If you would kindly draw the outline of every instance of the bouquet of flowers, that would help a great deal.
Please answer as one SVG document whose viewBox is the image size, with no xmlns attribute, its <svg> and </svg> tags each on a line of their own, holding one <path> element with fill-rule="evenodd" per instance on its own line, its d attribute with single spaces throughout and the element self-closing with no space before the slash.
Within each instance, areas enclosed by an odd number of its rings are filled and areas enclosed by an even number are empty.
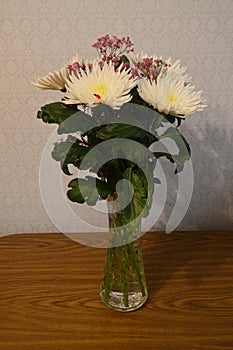
<svg viewBox="0 0 233 350">
<path fill-rule="evenodd" d="M 71 201 L 93 205 L 99 200 L 106 199 L 110 206 L 114 206 L 114 210 L 109 210 L 109 222 L 112 235 L 105 272 L 104 293 L 105 300 L 109 300 L 113 286 L 113 279 L 110 272 L 116 258 L 123 272 L 118 278 L 117 287 L 123 295 L 123 307 L 128 308 L 130 295 L 127 261 L 131 260 L 131 270 L 141 287 L 140 289 L 145 298 L 145 290 L 140 270 L 137 265 L 138 252 L 131 248 L 135 237 L 131 234 L 140 224 L 141 219 L 147 216 L 151 206 L 154 184 L 159 182 L 153 175 L 157 159 L 163 157 L 175 164 L 175 172 L 182 171 L 185 162 L 190 158 L 190 149 L 187 142 L 178 129 L 182 122 L 191 114 L 203 110 L 206 106 L 205 101 L 202 97 L 202 91 L 196 91 L 191 78 L 186 73 L 186 68 L 181 66 L 179 60 L 173 63 L 170 59 L 139 53 L 135 54 L 133 44 L 128 36 L 120 38 L 106 35 L 101 37 L 91 46 L 97 50 L 98 56 L 92 60 L 83 59 L 78 54 L 60 69 L 45 76 L 36 78 L 32 83 L 38 88 L 60 90 L 63 95 L 62 100 L 42 106 L 37 116 L 45 122 L 58 124 L 58 134 L 67 135 L 65 140 L 56 143 L 52 152 L 52 157 L 61 164 L 61 169 L 65 174 L 70 175 L 69 165 L 71 164 L 80 170 L 89 170 L 91 175 L 84 178 L 79 176 L 69 182 L 67 195 Z M 172 138 L 180 151 L 175 155 L 168 152 L 149 152 L 151 145 L 164 138 Z M 117 186 L 123 179 L 132 184 L 133 190 L 128 186 Z M 120 251 L 116 252 L 113 247 L 119 247 Z M 124 227 L 126 235 L 121 234 Z M 163 132 L 157 132 L 162 128 Z"/>
</svg>

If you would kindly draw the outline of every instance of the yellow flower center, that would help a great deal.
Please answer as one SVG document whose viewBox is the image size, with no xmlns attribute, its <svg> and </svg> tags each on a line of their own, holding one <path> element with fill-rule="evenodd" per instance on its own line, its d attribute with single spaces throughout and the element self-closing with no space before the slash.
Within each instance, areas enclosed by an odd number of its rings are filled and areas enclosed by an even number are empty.
<svg viewBox="0 0 233 350">
<path fill-rule="evenodd" d="M 172 103 L 173 104 L 177 102 L 179 98 L 179 96 L 173 93 L 169 92 L 168 94 L 167 92 L 167 97 L 171 104 Z"/>
<path fill-rule="evenodd" d="M 108 88 L 105 83 L 101 82 L 98 83 L 98 84 L 94 86 L 93 90 L 94 92 L 94 96 L 98 99 L 102 99 L 108 90 Z"/>
</svg>

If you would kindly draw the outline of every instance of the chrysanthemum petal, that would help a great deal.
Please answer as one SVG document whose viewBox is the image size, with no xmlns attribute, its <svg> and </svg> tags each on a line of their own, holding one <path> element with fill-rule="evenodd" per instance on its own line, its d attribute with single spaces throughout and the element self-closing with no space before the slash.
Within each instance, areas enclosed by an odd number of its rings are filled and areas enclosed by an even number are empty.
<svg viewBox="0 0 233 350">
<path fill-rule="evenodd" d="M 32 84 L 36 87 L 43 89 L 62 90 L 64 90 L 66 81 L 65 79 L 68 75 L 68 72 L 67 67 L 65 64 L 60 70 L 52 72 L 50 72 L 45 76 L 36 78 L 36 79 L 32 81 Z"/>
<path fill-rule="evenodd" d="M 132 98 L 129 93 L 136 83 L 133 79 L 130 79 L 130 74 L 120 66 L 116 72 L 114 64 L 109 63 L 105 63 L 101 66 L 98 62 L 94 62 L 91 69 L 87 67 L 86 73 L 81 75 L 80 73 L 72 74 L 66 81 L 66 86 L 67 92 L 64 103 L 70 103 L 83 104 L 89 106 L 95 106 L 102 103 L 110 106 L 115 109 L 120 107 L 123 104 L 127 102 Z"/>
<path fill-rule="evenodd" d="M 202 97 L 202 91 L 195 91 L 195 86 L 190 83 L 188 84 L 185 83 L 185 75 L 176 74 L 176 73 L 172 68 L 171 72 L 169 69 L 166 73 L 161 73 L 158 77 L 157 82 L 153 81 L 152 82 L 148 79 L 143 79 L 139 81 L 138 86 L 138 92 L 142 99 L 155 108 L 160 112 L 176 116 L 180 116 L 185 117 L 195 112 L 203 110 L 206 106 L 205 101 Z"/>
</svg>

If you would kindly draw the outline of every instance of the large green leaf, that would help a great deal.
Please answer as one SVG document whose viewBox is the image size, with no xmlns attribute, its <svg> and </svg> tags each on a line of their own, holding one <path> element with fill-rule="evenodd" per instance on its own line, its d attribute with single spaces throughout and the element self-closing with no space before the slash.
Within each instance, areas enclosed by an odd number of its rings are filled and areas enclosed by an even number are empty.
<svg viewBox="0 0 233 350">
<path fill-rule="evenodd" d="M 84 157 L 88 152 L 89 148 L 84 146 L 82 146 L 76 142 L 77 143 L 75 143 L 71 141 L 64 141 L 66 142 L 61 142 L 55 145 L 52 154 L 53 159 L 60 162 L 61 163 L 61 167 L 64 173 L 68 175 L 72 175 L 69 171 L 68 166 L 70 163 L 79 168 L 80 165 Z"/>
<path fill-rule="evenodd" d="M 115 123 L 113 124 L 109 124 L 102 127 L 101 127 L 97 133 L 97 137 L 101 139 L 106 140 L 113 138 L 131 139 L 139 142 L 147 147 L 155 141 L 158 139 L 156 137 L 145 130 L 140 128 L 133 125 L 123 124 L 119 123 Z"/>
<path fill-rule="evenodd" d="M 88 205 L 92 206 L 96 204 L 97 200 L 104 199 L 106 199 L 108 195 L 112 195 L 114 191 L 114 188 L 107 183 L 96 178 L 89 176 L 85 177 L 87 178 L 78 178 L 71 180 L 69 184 L 67 185 L 72 189 L 68 190 L 67 195 L 70 200 L 74 202 L 82 203 L 86 202 Z"/>
<path fill-rule="evenodd" d="M 84 133 L 88 130 L 93 129 L 97 126 L 97 122 L 89 115 L 81 111 L 76 109 L 76 112 L 71 115 L 70 116 L 70 117 L 65 119 L 59 126 L 58 130 L 58 134 L 64 134 L 80 132 L 80 133 Z"/>
<path fill-rule="evenodd" d="M 73 179 L 68 185 L 71 189 L 68 190 L 67 193 L 68 198 L 72 201 L 75 202 L 82 204 L 85 202 L 85 198 L 82 194 L 80 190 L 79 183 L 78 179 Z M 82 179 L 80 179 L 80 183 L 83 182 L 85 186 L 86 183 L 86 180 Z"/>
<path fill-rule="evenodd" d="M 130 103 L 128 103 L 123 105 L 119 111 L 118 123 L 122 123 L 121 122 L 125 123 L 125 122 L 130 125 L 135 126 L 148 132 L 156 136 L 157 134 L 156 130 L 160 127 L 162 122 L 165 122 L 164 116 L 153 109 L 144 106 L 140 104 Z"/>
<path fill-rule="evenodd" d="M 176 168 L 175 173 L 182 171 L 184 167 L 184 163 L 190 159 L 191 150 L 187 142 L 183 136 L 178 130 L 177 128 L 169 127 L 160 137 L 160 139 L 168 138 L 173 140 L 176 144 L 179 150 L 178 154 L 173 154 L 164 152 L 160 152 L 156 155 L 157 152 L 154 152 L 154 155 L 158 158 L 162 156 L 164 156 L 176 164 Z"/>
<path fill-rule="evenodd" d="M 61 124 L 65 120 L 75 113 L 77 112 L 77 107 L 72 105 L 71 106 L 67 106 L 65 105 L 61 102 L 53 102 L 55 103 L 46 104 L 45 106 L 41 107 L 41 110 L 37 112 L 37 117 L 42 120 L 46 123 L 52 123 Z"/>
<path fill-rule="evenodd" d="M 154 187 L 153 172 L 151 171 L 147 172 L 147 177 L 141 169 L 136 166 L 126 169 L 123 175 L 123 178 L 129 181 L 132 185 L 134 190 L 132 198 L 130 202 L 122 211 L 127 224 L 133 220 L 140 221 L 142 217 L 146 217 L 148 214 L 151 206 L 152 200 L 152 196 Z M 123 197 L 130 195 L 127 193 L 123 193 Z"/>
</svg>

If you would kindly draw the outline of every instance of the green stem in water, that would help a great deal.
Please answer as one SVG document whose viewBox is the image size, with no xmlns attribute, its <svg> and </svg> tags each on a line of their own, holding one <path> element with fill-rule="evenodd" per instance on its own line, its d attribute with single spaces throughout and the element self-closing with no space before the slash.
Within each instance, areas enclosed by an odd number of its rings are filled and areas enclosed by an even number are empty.
<svg viewBox="0 0 233 350">
<path fill-rule="evenodd" d="M 120 249 L 120 255 L 122 267 L 121 266 L 122 282 L 122 287 L 121 291 L 123 294 L 123 299 L 125 307 L 128 307 L 128 299 L 129 295 L 128 286 L 127 269 L 127 258 L 126 253 L 127 253 L 125 248 L 127 247 L 125 246 L 121 246 Z"/>
<path fill-rule="evenodd" d="M 125 308 L 129 307 L 129 296 L 135 293 L 140 293 L 143 297 L 146 295 L 143 265 L 141 254 L 140 239 L 132 241 L 136 231 L 135 225 L 129 226 L 125 229 L 124 224 L 124 216 L 123 212 L 109 213 L 110 242 L 110 246 L 107 251 L 103 282 L 102 287 L 104 290 L 104 297 L 107 304 L 111 298 L 111 292 L 120 293 L 122 294 L 122 300 Z M 131 242 L 123 245 L 118 244 L 124 240 L 126 234 L 127 241 L 130 237 Z M 110 203 L 114 205 L 110 199 Z"/>
</svg>

